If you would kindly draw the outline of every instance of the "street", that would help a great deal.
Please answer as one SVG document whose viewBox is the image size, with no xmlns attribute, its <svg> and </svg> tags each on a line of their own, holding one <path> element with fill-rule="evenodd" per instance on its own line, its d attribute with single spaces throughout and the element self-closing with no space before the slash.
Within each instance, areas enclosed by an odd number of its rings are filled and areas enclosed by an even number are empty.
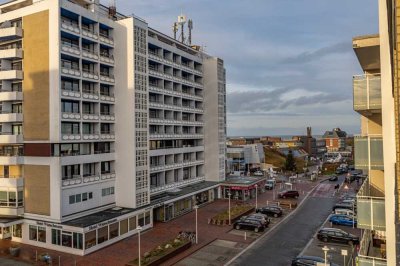
<svg viewBox="0 0 400 266">
<path fill-rule="evenodd" d="M 291 259 L 299 254 L 313 236 L 318 228 L 320 227 L 331 212 L 331 209 L 335 202 L 335 198 L 332 197 L 334 183 L 323 183 L 319 185 L 327 192 L 322 196 L 318 187 L 312 194 L 292 216 L 285 221 L 274 231 L 267 235 L 229 265 L 272 265 L 276 266 L 281 265 L 286 265 L 290 264 Z M 329 186 L 330 190 L 326 190 L 327 186 Z"/>
</svg>

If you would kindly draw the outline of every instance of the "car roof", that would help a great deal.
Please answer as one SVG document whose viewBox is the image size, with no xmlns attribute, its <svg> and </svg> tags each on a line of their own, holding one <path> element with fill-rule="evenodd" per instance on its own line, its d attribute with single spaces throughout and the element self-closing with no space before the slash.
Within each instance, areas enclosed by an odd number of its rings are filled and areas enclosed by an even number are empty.
<svg viewBox="0 0 400 266">
<path fill-rule="evenodd" d="M 319 230 L 322 231 L 332 231 L 337 232 L 348 233 L 343 230 L 338 228 L 323 228 Z"/>
<path fill-rule="evenodd" d="M 314 256 L 297 256 L 296 259 L 303 259 L 312 260 L 320 262 L 324 262 L 324 259 L 320 257 Z"/>
</svg>

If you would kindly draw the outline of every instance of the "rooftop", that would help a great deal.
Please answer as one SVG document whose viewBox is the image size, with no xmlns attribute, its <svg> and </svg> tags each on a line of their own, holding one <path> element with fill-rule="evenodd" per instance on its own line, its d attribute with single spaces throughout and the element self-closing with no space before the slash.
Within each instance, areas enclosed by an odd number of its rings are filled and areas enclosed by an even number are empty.
<svg viewBox="0 0 400 266">
<path fill-rule="evenodd" d="M 257 183 L 260 181 L 265 179 L 265 177 L 247 177 L 237 176 L 233 176 L 231 177 L 227 177 L 226 181 L 221 184 L 239 185 L 245 185 L 243 186 L 252 185 Z"/>
</svg>

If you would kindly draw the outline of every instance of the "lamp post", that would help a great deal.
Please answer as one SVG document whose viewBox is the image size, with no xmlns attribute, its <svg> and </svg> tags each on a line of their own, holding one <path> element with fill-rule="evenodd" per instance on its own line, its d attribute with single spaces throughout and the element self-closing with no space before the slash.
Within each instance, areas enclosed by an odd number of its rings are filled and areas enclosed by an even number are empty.
<svg viewBox="0 0 400 266">
<path fill-rule="evenodd" d="M 200 208 L 196 205 L 194 206 L 195 212 L 195 220 L 196 218 L 195 224 L 196 238 L 195 242 L 196 240 L 196 244 L 198 244 L 198 208 Z"/>
<path fill-rule="evenodd" d="M 229 225 L 231 225 L 231 204 L 230 200 L 231 194 L 232 193 L 228 192 L 228 214 Z"/>
<path fill-rule="evenodd" d="M 256 193 L 255 195 L 256 199 L 255 204 L 255 208 L 257 211 L 258 204 L 258 200 L 257 196 L 258 192 L 258 184 L 255 185 Z"/>
<path fill-rule="evenodd" d="M 324 260 L 325 266 L 327 266 L 327 253 L 329 250 L 330 249 L 326 246 L 325 245 L 322 249 L 324 252 Z"/>
<path fill-rule="evenodd" d="M 143 227 L 139 226 L 136 228 L 138 232 L 138 256 L 139 254 L 138 259 L 138 265 L 141 266 L 141 248 L 140 235 L 142 228 Z"/>
</svg>

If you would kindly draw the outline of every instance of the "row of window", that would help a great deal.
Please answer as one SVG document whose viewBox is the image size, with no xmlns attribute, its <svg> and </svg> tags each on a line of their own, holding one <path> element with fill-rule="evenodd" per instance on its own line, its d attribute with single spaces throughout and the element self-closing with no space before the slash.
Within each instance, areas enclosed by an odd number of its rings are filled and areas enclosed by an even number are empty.
<svg viewBox="0 0 400 266">
<path fill-rule="evenodd" d="M 18 192 L 12 191 L 0 191 L 0 207 L 22 207 L 23 205 L 23 191 L 16 191 Z"/>
<path fill-rule="evenodd" d="M 110 187 L 106 188 L 103 188 L 102 191 L 102 195 L 103 197 L 106 196 L 112 195 L 116 192 L 115 191 L 114 187 Z"/>
<path fill-rule="evenodd" d="M 93 192 L 84 192 L 86 193 L 81 193 L 69 196 L 69 204 L 73 204 L 82 202 L 87 201 L 90 199 L 93 199 Z"/>
</svg>

